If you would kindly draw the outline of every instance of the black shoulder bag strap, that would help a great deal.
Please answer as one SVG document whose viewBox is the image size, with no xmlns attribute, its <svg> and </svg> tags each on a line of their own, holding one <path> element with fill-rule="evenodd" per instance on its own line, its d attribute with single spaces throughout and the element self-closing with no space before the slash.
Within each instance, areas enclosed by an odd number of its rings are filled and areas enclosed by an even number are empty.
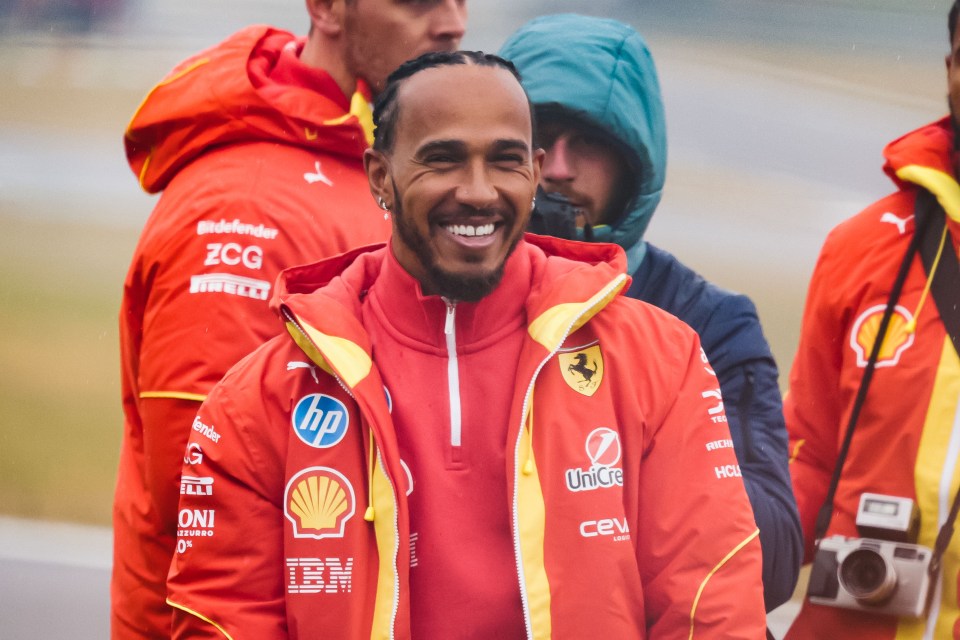
<svg viewBox="0 0 960 640">
<path fill-rule="evenodd" d="M 929 218 L 929 228 L 921 243 L 920 254 L 924 269 L 931 279 L 930 290 L 942 322 L 956 352 L 960 357 L 960 263 L 957 259 L 954 240 L 946 224 L 946 215 L 933 195 L 923 189 L 918 195 L 915 213 L 919 222 L 921 218 Z M 960 506 L 960 492 L 954 498 L 949 515 L 938 533 L 930 567 L 930 575 L 935 575 L 939 569 L 942 556 L 950 541 Z"/>
</svg>

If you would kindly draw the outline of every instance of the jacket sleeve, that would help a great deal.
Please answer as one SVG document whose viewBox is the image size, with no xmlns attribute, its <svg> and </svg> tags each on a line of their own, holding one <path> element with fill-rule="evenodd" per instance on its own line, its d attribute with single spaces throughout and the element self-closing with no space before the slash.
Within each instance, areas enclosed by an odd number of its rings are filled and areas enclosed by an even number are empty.
<svg viewBox="0 0 960 640">
<path fill-rule="evenodd" d="M 157 534 L 167 542 L 167 546 L 172 553 L 176 529 L 178 502 L 178 494 L 175 488 L 179 486 L 182 461 L 193 421 L 200 406 L 198 401 L 168 398 L 150 398 L 139 401 L 140 414 L 143 426 L 144 456 L 146 486 L 164 529 Z"/>
<path fill-rule="evenodd" d="M 840 397 L 840 381 L 843 341 L 839 338 L 843 331 L 843 312 L 830 281 L 833 270 L 829 238 L 820 256 L 811 279 L 802 322 L 798 349 L 791 370 L 789 391 L 784 400 L 784 411 L 790 442 L 790 469 L 804 536 L 805 561 L 811 561 L 814 542 L 814 531 L 817 515 L 824 502 L 837 456 L 841 414 Z"/>
<path fill-rule="evenodd" d="M 669 408 L 659 425 L 647 425 L 655 430 L 640 471 L 640 517 L 643 524 L 638 543 L 638 559 L 645 590 L 649 638 L 739 638 L 755 640 L 764 637 L 765 623 L 761 576 L 762 564 L 759 537 L 730 440 L 717 381 L 694 336 L 687 344 L 692 346 L 671 387 L 680 391 L 664 399 Z"/>
<path fill-rule="evenodd" d="M 764 606 L 770 611 L 790 599 L 797 581 L 802 557 L 802 538 L 797 507 L 790 481 L 787 442 L 777 368 L 763 333 L 753 304 L 744 296 L 729 296 L 713 316 L 723 319 L 724 340 L 730 347 L 725 358 L 714 360 L 711 348 L 704 346 L 719 379 L 729 427 L 746 489 L 759 530 L 763 559 Z"/>
<path fill-rule="evenodd" d="M 283 462 L 279 452 L 285 444 L 285 429 L 272 429 L 262 391 L 262 376 L 247 358 L 218 385 L 200 408 L 190 433 L 179 484 L 180 495 L 177 546 L 168 578 L 168 602 L 173 608 L 173 638 L 268 638 L 280 640 L 287 637 L 283 577 L 283 515 L 278 496 L 283 496 Z"/>
</svg>

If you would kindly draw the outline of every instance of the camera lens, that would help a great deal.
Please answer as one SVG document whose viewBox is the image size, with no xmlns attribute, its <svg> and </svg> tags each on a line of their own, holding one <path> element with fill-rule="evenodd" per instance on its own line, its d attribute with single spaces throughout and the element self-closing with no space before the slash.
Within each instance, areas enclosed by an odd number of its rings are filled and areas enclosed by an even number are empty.
<svg viewBox="0 0 960 640">
<path fill-rule="evenodd" d="M 896 586 L 897 579 L 893 567 L 884 556 L 872 549 L 860 548 L 847 555 L 838 568 L 838 576 L 841 586 L 852 596 L 859 601 L 868 604 L 881 604 L 891 596 Z"/>
</svg>

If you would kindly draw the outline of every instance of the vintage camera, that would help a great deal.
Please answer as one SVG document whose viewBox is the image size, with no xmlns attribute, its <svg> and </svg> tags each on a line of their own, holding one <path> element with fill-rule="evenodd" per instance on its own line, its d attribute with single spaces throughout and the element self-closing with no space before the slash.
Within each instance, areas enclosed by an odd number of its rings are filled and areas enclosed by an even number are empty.
<svg viewBox="0 0 960 640">
<path fill-rule="evenodd" d="M 560 193 L 546 192 L 542 188 L 538 188 L 535 207 L 531 214 L 527 230 L 536 234 L 553 236 L 565 239 L 578 239 L 577 229 L 578 217 L 583 217 L 583 211 L 572 204 L 569 199 Z M 588 241 L 592 240 L 592 227 L 587 223 L 584 227 L 584 239 Z"/>
<path fill-rule="evenodd" d="M 861 496 L 856 519 L 857 528 L 862 538 L 832 536 L 821 540 L 814 558 L 807 594 L 811 603 L 891 615 L 921 617 L 926 609 L 931 580 L 929 571 L 933 550 L 915 543 L 919 525 L 918 513 L 914 500 L 864 492 Z"/>
</svg>

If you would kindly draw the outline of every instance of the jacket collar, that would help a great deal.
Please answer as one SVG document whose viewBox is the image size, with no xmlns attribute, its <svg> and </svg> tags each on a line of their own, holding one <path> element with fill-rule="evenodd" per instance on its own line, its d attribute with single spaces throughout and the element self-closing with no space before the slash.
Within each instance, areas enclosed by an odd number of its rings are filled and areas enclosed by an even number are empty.
<svg viewBox="0 0 960 640">
<path fill-rule="evenodd" d="M 374 289 L 374 305 L 389 292 L 394 297 L 384 311 L 400 315 L 392 321 L 403 334 L 426 344 L 443 344 L 446 303 L 438 296 L 424 296 L 416 282 L 394 261 L 383 244 L 358 249 L 315 264 L 288 269 L 280 274 L 271 305 L 280 312 L 293 339 L 315 363 L 330 373 L 335 373 L 350 388 L 366 378 L 372 367 L 372 347 L 363 324 L 364 302 Z M 564 338 L 585 323 L 629 285 L 624 251 L 614 244 L 580 243 L 527 234 L 507 263 L 504 281 L 491 295 L 478 303 L 463 304 L 457 311 L 458 343 L 479 345 L 482 340 L 493 339 L 514 322 L 525 319 L 530 337 L 549 352 L 559 348 Z M 403 287 L 404 295 L 396 296 L 394 287 Z"/>
</svg>

